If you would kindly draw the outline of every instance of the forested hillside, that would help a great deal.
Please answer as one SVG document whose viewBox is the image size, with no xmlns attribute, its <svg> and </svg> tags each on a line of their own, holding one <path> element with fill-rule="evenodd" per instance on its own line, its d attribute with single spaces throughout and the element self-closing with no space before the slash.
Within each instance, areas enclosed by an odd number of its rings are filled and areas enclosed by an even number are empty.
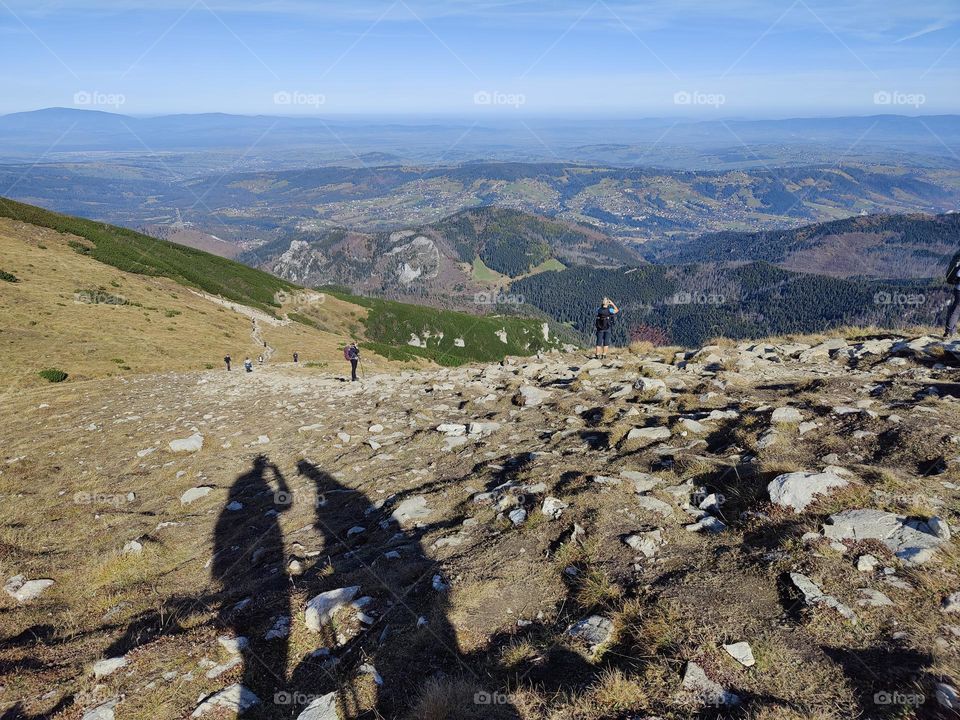
<svg viewBox="0 0 960 720">
<path fill-rule="evenodd" d="M 854 324 L 896 327 L 911 324 L 940 322 L 947 297 L 944 285 L 922 281 L 895 282 L 837 278 L 788 271 L 760 261 L 729 269 L 699 265 L 671 266 L 649 266 L 626 270 L 610 270 L 576 267 L 521 279 L 511 284 L 511 292 L 523 296 L 525 302 L 576 328 L 587 339 L 592 335 L 595 310 L 604 295 L 614 298 L 623 311 L 614 328 L 614 344 L 624 344 L 633 339 L 649 339 L 656 342 L 695 345 L 717 335 L 735 338 L 758 337 L 796 332 L 811 332 Z"/>
<path fill-rule="evenodd" d="M 648 259 L 665 263 L 764 261 L 777 264 L 787 269 L 848 277 L 857 276 L 884 278 L 924 278 L 939 277 L 948 258 L 960 248 L 960 214 L 951 213 L 940 215 L 870 215 L 805 226 L 790 230 L 770 230 L 759 232 L 722 232 L 704 235 L 695 240 L 679 243 L 674 241 L 656 242 L 643 246 Z"/>
</svg>

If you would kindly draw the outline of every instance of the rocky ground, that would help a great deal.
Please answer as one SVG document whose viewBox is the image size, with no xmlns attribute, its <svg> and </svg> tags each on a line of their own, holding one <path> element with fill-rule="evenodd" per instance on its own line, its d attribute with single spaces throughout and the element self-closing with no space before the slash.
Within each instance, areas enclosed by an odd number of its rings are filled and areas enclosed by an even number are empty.
<svg viewBox="0 0 960 720">
<path fill-rule="evenodd" d="M 4 462 L 0 467 L 0 706 L 6 718 L 296 718 L 304 720 L 359 718 L 751 718 L 755 719 L 960 718 L 960 559 L 950 531 L 960 520 L 960 345 L 920 338 L 874 337 L 716 345 L 692 352 L 640 347 L 601 362 L 562 353 L 492 365 L 373 375 L 353 384 L 288 365 L 269 365 L 252 373 L 215 371 L 114 378 L 8 394 L 1 405 Z"/>
</svg>

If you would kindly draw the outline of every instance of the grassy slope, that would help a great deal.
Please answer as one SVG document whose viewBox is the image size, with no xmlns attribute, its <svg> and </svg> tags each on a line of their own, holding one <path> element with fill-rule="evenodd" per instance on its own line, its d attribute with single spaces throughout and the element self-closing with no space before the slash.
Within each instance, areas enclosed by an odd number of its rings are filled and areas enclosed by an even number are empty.
<svg viewBox="0 0 960 720">
<path fill-rule="evenodd" d="M 7 392 L 48 383 L 37 374 L 46 368 L 59 368 L 70 374 L 66 384 L 98 377 L 222 367 L 222 357 L 230 353 L 238 366 L 246 355 L 256 358 L 264 349 L 253 341 L 250 318 L 199 296 L 170 278 L 124 272 L 77 252 L 70 246 L 73 236 L 0 218 L 0 266 L 13 272 L 20 282 L 0 282 L 0 316 L 4 319 L 0 342 L 0 389 Z M 302 361 L 318 363 L 325 370 L 343 373 L 344 363 L 340 348 L 344 340 L 361 330 L 366 309 L 328 296 L 308 309 L 319 325 L 314 327 L 295 322 L 282 326 L 260 322 L 260 333 L 275 350 L 273 361 L 289 362 L 296 350 Z M 76 292 L 96 294 L 105 299 L 118 298 L 126 304 L 77 302 Z M 279 312 L 307 312 L 293 300 Z M 386 366 L 382 358 L 367 357 L 370 368 Z"/>
<path fill-rule="evenodd" d="M 76 245 L 77 252 L 87 252 L 94 259 L 130 273 L 166 277 L 181 283 L 272 313 L 277 304 L 274 298 L 276 292 L 294 289 L 294 285 L 269 274 L 199 250 L 153 238 L 131 230 L 89 220 L 59 214 L 0 197 L 0 216 L 78 236 L 88 241 L 93 247 L 87 251 Z"/>
<path fill-rule="evenodd" d="M 541 321 L 508 316 L 479 316 L 378 299 L 358 297 L 324 289 L 337 299 L 366 307 L 368 312 L 363 322 L 368 347 L 390 359 L 403 360 L 419 357 L 429 359 L 443 365 L 453 366 L 472 361 L 487 361 L 500 360 L 506 355 L 527 355 L 554 347 L 558 344 L 552 333 L 549 341 L 544 340 Z M 426 341 L 427 347 L 410 346 L 408 342 L 413 334 Z M 507 343 L 503 342 L 496 333 L 501 330 L 506 331 Z M 453 343 L 456 338 L 464 339 L 464 347 L 458 347 Z"/>
</svg>

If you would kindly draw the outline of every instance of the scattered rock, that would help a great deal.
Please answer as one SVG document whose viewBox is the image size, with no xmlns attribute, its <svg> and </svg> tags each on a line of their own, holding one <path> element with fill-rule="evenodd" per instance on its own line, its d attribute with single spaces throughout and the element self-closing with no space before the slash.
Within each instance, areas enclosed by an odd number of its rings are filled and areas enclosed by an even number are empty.
<svg viewBox="0 0 960 720">
<path fill-rule="evenodd" d="M 768 490 L 772 502 L 782 507 L 792 508 L 796 512 L 801 512 L 814 500 L 817 495 L 827 494 L 833 488 L 845 487 L 849 482 L 831 472 L 815 473 L 800 472 L 784 473 L 778 476 L 768 484 Z"/>
<path fill-rule="evenodd" d="M 106 677 L 129 664 L 129 662 L 126 657 L 121 656 L 100 660 L 94 663 L 93 668 L 93 673 L 96 678 Z"/>
<path fill-rule="evenodd" d="M 790 573 L 790 578 L 793 583 L 802 594 L 807 605 L 822 604 L 832 608 L 853 624 L 857 624 L 858 619 L 853 610 L 839 601 L 833 596 L 824 594 L 820 588 L 805 575 L 798 573 Z"/>
<path fill-rule="evenodd" d="M 656 553 L 660 545 L 664 543 L 660 529 L 626 536 L 623 541 L 629 546 L 649 558 L 653 557 Z"/>
<path fill-rule="evenodd" d="M 317 698 L 313 699 L 307 707 L 297 716 L 297 720 L 339 720 L 339 716 L 337 708 L 337 696 L 336 692 L 332 692 Z"/>
<path fill-rule="evenodd" d="M 844 511 L 831 516 L 822 531 L 827 538 L 840 541 L 845 540 L 861 541 L 872 539 L 882 541 L 899 559 L 912 564 L 921 564 L 930 560 L 944 541 L 934 533 L 927 523 L 891 513 L 872 509 L 856 509 Z"/>
<path fill-rule="evenodd" d="M 803 421 L 803 415 L 797 408 L 786 406 L 777 408 L 772 412 L 771 421 L 776 424 L 784 424 L 799 423 Z"/>
<path fill-rule="evenodd" d="M 176 439 L 169 442 L 169 449 L 173 452 L 196 452 L 203 448 L 204 437 L 197 432 L 185 439 Z"/>
<path fill-rule="evenodd" d="M 403 527 L 413 524 L 429 516 L 431 511 L 427 506 L 426 498 L 423 495 L 406 498 L 396 507 L 391 516 L 395 521 Z"/>
<path fill-rule="evenodd" d="M 744 641 L 723 645 L 724 650 L 733 658 L 746 667 L 750 667 L 754 666 L 756 662 L 750 644 Z"/>
<path fill-rule="evenodd" d="M 941 605 L 942 612 L 947 613 L 960 613 L 960 591 L 951 594 L 944 599 Z"/>
<path fill-rule="evenodd" d="M 705 672 L 697 663 L 690 661 L 687 665 L 683 679 L 683 688 L 696 696 L 700 703 L 707 706 L 732 706 L 740 704 L 741 700 L 737 695 L 724 689 L 721 685 L 708 678 Z"/>
<path fill-rule="evenodd" d="M 189 489 L 182 494 L 180 498 L 181 504 L 187 505 L 199 499 L 204 497 L 211 492 L 213 488 L 208 486 L 197 486 Z"/>
<path fill-rule="evenodd" d="M 233 713 L 242 714 L 261 702 L 260 699 L 250 690 L 239 683 L 235 683 L 207 697 L 192 713 L 192 717 L 200 717 L 211 711 L 221 708 Z"/>
<path fill-rule="evenodd" d="M 541 509 L 542 514 L 553 520 L 559 519 L 564 509 L 568 508 L 568 505 L 559 499 L 551 496 L 549 496 L 544 499 Z"/>
<path fill-rule="evenodd" d="M 567 635 L 584 641 L 590 645 L 593 652 L 610 639 L 613 633 L 613 622 L 609 619 L 599 615 L 592 615 L 568 627 Z"/>
<path fill-rule="evenodd" d="M 308 629 L 314 632 L 320 632 L 324 624 L 328 623 L 338 609 L 350 603 L 360 591 L 360 586 L 352 586 L 331 590 L 320 594 L 308 601 L 305 613 L 305 619 Z"/>
<path fill-rule="evenodd" d="M 43 579 L 25 580 L 24 575 L 17 575 L 10 578 L 4 586 L 4 590 L 19 603 L 27 603 L 37 598 L 50 587 L 55 584 L 52 579 Z"/>
</svg>

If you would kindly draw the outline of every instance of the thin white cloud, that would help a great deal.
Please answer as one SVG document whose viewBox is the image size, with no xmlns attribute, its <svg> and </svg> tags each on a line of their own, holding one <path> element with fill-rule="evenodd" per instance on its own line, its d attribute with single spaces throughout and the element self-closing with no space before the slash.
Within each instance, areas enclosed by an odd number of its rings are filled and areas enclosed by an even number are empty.
<svg viewBox="0 0 960 720">
<path fill-rule="evenodd" d="M 950 26 L 948 22 L 936 22 L 921 29 L 898 39 L 894 42 L 900 43 L 921 37 L 930 33 L 945 29 Z"/>
</svg>

